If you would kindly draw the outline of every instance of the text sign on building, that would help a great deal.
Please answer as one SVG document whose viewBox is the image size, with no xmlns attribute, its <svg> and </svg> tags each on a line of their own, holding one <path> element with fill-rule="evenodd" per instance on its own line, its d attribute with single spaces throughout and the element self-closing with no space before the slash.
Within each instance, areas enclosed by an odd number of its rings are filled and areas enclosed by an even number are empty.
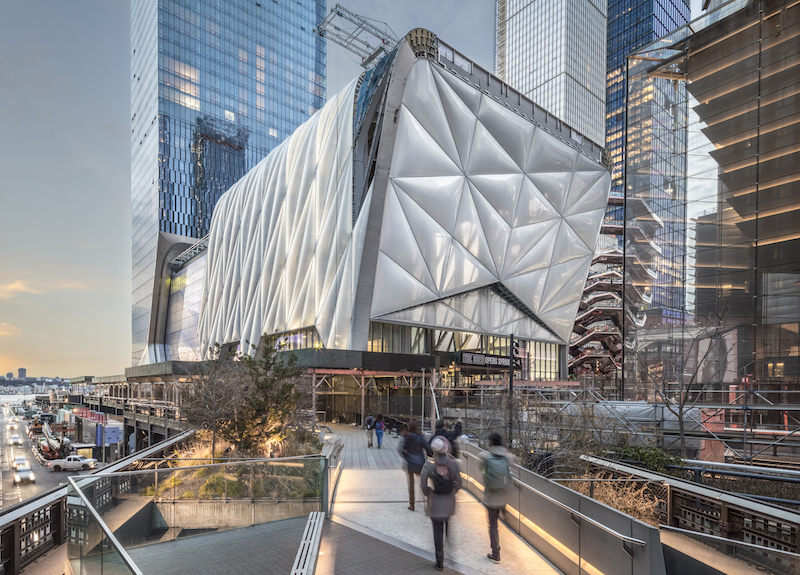
<svg viewBox="0 0 800 575">
<path fill-rule="evenodd" d="M 461 363 L 465 365 L 496 367 L 503 367 L 508 368 L 510 365 L 510 361 L 508 357 L 504 356 L 498 356 L 475 353 L 462 352 L 461 357 Z"/>
</svg>

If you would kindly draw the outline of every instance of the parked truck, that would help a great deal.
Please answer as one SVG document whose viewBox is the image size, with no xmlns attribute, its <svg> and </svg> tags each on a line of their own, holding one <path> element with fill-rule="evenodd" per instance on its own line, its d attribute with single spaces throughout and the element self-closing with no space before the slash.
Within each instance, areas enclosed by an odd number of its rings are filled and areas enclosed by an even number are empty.
<svg viewBox="0 0 800 575">
<path fill-rule="evenodd" d="M 86 470 L 96 468 L 97 460 L 93 458 L 87 458 L 81 455 L 71 455 L 65 458 L 51 460 L 46 463 L 53 471 L 70 470 L 74 471 L 79 470 Z"/>
</svg>

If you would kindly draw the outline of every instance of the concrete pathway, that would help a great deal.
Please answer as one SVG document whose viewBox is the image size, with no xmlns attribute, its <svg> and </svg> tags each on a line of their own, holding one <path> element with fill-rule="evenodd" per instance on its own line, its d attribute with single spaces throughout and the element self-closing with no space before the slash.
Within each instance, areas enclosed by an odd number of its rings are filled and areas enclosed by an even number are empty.
<svg viewBox="0 0 800 575">
<path fill-rule="evenodd" d="M 424 513 L 420 488 L 416 486 L 416 512 L 409 511 L 407 481 L 398 450 L 400 439 L 385 434 L 382 449 L 366 447 L 366 432 L 353 426 L 329 425 L 344 440 L 345 450 L 343 469 L 334 500 L 333 519 L 384 541 L 393 543 L 429 559 L 433 560 L 433 545 L 431 523 Z M 451 518 L 448 537 L 445 541 L 445 566 L 464 574 L 471 575 L 482 573 L 494 575 L 555 575 L 561 573 L 533 548 L 504 525 L 499 525 L 502 563 L 496 565 L 485 556 L 490 552 L 486 511 L 484 505 L 463 489 L 458 493 L 456 514 Z"/>
</svg>

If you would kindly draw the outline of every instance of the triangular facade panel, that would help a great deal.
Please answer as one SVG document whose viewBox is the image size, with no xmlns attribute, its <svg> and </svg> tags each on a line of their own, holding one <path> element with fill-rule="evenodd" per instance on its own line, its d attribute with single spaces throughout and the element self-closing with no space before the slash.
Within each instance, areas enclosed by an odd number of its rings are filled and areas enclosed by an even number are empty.
<svg viewBox="0 0 800 575">
<path fill-rule="evenodd" d="M 462 192 L 466 179 L 462 176 L 452 176 L 448 177 L 410 178 L 392 178 L 393 184 L 404 192 L 437 221 L 448 233 L 452 234 L 454 229 Z"/>
<path fill-rule="evenodd" d="M 534 125 L 528 122 L 520 122 L 518 115 L 503 106 L 492 98 L 484 97 L 481 102 L 478 118 L 481 123 L 512 158 L 520 168 L 520 170 L 524 170 L 536 129 Z"/>
<path fill-rule="evenodd" d="M 391 177 L 436 176 L 456 176 L 464 174 L 461 169 L 439 145 L 412 114 L 402 107 L 398 115 L 397 139 L 400 143 L 395 145 L 395 152 L 390 173 Z"/>
<path fill-rule="evenodd" d="M 404 95 L 403 103 L 407 110 L 411 112 L 418 121 L 438 144 L 459 167 L 463 168 L 449 125 L 441 100 L 438 96 L 438 92 L 430 67 L 424 66 L 418 67 L 414 66 L 407 81 L 418 88 Z"/>
</svg>

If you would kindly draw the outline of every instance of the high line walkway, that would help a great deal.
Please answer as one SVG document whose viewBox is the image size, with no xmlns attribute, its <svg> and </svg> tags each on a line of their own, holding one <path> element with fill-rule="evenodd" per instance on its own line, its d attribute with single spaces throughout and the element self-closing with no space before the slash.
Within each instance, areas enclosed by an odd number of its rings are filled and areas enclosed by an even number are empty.
<svg viewBox="0 0 800 575">
<path fill-rule="evenodd" d="M 421 491 L 416 484 L 416 512 L 408 510 L 408 486 L 399 450 L 401 439 L 386 432 L 382 449 L 367 447 L 366 431 L 346 425 L 327 425 L 344 443 L 343 464 L 330 518 L 323 525 L 315 575 L 360 575 L 378 572 L 384 575 L 422 575 L 435 572 L 431 522 L 425 514 Z M 305 516 L 129 548 L 128 553 L 144 575 L 191 575 L 199 573 L 254 575 L 289 573 L 306 523 Z M 463 488 L 457 495 L 456 514 L 451 518 L 445 545 L 445 574 L 481 575 L 555 575 L 561 573 L 533 548 L 503 524 L 499 525 L 502 563 L 496 565 L 485 556 L 490 551 L 486 512 L 482 503 Z M 25 570 L 25 574 L 58 575 L 65 573 L 66 545 L 62 545 Z M 100 572 L 101 566 L 90 559 L 85 566 L 92 572 Z M 111 528 L 118 524 L 113 515 Z"/>
<path fill-rule="evenodd" d="M 332 521 L 429 560 L 432 566 L 434 554 L 431 520 L 425 516 L 421 490 L 416 486 L 416 512 L 408 510 L 408 486 L 399 449 L 401 439 L 387 432 L 381 449 L 367 447 L 367 436 L 365 430 L 353 426 L 328 424 L 328 427 L 345 441 L 343 467 L 334 499 Z M 497 575 L 554 575 L 562 573 L 519 536 L 501 523 L 499 527 L 502 563 L 496 564 L 485 557 L 490 551 L 486 510 L 482 503 L 464 489 L 457 494 L 456 512 L 449 522 L 449 532 L 445 542 L 445 567 L 466 575 L 486 574 Z M 326 539 L 323 538 L 317 571 L 318 575 L 342 572 L 337 568 L 331 569 L 329 552 L 335 555 L 335 549 L 326 547 Z M 382 565 L 381 573 L 406 573 L 400 565 Z M 369 549 L 364 549 L 365 558 L 369 556 Z"/>
</svg>

